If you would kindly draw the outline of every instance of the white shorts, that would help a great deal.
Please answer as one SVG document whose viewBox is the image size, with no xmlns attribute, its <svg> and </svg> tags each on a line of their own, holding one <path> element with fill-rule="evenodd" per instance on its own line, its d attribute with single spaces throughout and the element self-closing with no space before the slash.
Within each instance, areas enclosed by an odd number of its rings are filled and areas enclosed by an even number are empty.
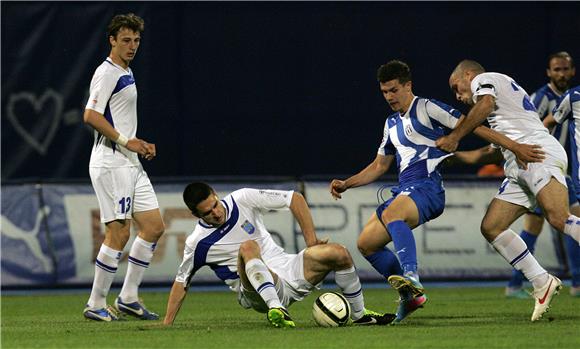
<svg viewBox="0 0 580 349">
<path fill-rule="evenodd" d="M 99 203 L 101 222 L 105 223 L 116 220 L 131 219 L 133 212 L 139 212 L 151 210 L 159 208 L 158 202 L 152 185 L 146 173 L 142 167 L 97 168 L 92 166 L 89 170 L 91 181 Z"/>
<path fill-rule="evenodd" d="M 508 177 L 503 181 L 495 198 L 524 207 L 529 210 L 533 210 L 538 206 L 536 197 L 541 189 L 549 182 L 552 177 L 567 187 L 565 176 L 565 167 L 563 170 L 561 167 L 543 163 L 528 163 L 527 170 L 519 169 L 518 171 L 517 178 L 512 177 Z"/>
<path fill-rule="evenodd" d="M 304 279 L 304 250 L 296 254 L 283 254 L 269 260 L 264 260 L 269 269 L 278 275 L 278 279 L 275 283 L 275 288 L 282 304 L 286 308 L 295 302 L 303 299 L 315 289 L 319 289 L 319 285 L 313 285 Z M 238 295 L 238 301 L 241 306 L 247 309 L 253 308 L 255 310 L 262 313 L 266 313 L 269 309 L 259 294 L 253 290 L 247 290 L 240 284 Z"/>
</svg>

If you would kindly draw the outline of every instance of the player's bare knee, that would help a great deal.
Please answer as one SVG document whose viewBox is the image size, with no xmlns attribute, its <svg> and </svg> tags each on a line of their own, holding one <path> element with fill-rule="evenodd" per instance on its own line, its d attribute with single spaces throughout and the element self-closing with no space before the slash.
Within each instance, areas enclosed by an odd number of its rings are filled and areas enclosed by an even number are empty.
<svg viewBox="0 0 580 349">
<path fill-rule="evenodd" d="M 498 231 L 498 230 L 490 220 L 486 219 L 484 219 L 481 224 L 480 229 L 481 234 L 482 234 L 487 241 L 493 241 L 495 238 L 501 231 Z"/>
<path fill-rule="evenodd" d="M 256 242 L 252 240 L 247 240 L 249 241 L 244 241 L 240 246 L 239 250 L 239 254 L 245 262 L 246 261 L 247 261 L 254 258 L 259 258 L 260 256 L 260 250 L 259 246 Z"/>
<path fill-rule="evenodd" d="M 343 245 L 337 244 L 333 244 L 332 246 L 333 250 L 334 262 L 335 266 L 340 270 L 352 266 L 352 258 L 348 250 Z"/>
<path fill-rule="evenodd" d="M 383 211 L 380 218 L 382 222 L 385 226 L 392 222 L 398 220 L 402 220 L 398 217 L 391 214 L 388 210 L 384 210 L 386 211 Z"/>
<path fill-rule="evenodd" d="M 547 212 L 546 215 L 546 219 L 548 220 L 549 224 L 553 226 L 556 230 L 561 231 L 565 230 L 564 229 L 566 220 L 567 220 L 569 216 L 570 215 L 563 212 Z"/>
<path fill-rule="evenodd" d="M 158 241 L 161 236 L 163 235 L 165 228 L 165 227 L 162 221 L 158 223 L 147 226 L 147 227 L 141 231 L 144 237 L 146 241 L 154 242 Z"/>
<path fill-rule="evenodd" d="M 372 249 L 368 245 L 366 242 L 362 241 L 359 239 L 357 242 L 357 247 L 359 251 L 363 256 L 367 256 L 373 253 Z"/>
</svg>

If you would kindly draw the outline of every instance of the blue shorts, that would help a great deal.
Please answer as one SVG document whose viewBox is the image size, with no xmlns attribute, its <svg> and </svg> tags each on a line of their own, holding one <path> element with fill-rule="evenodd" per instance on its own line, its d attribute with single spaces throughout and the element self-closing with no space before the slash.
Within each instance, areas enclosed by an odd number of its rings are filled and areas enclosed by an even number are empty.
<svg viewBox="0 0 580 349">
<path fill-rule="evenodd" d="M 570 207 L 576 203 L 580 203 L 580 188 L 576 188 L 570 176 L 566 176 L 566 182 L 568 189 L 569 203 Z M 541 207 L 538 205 L 535 210 L 530 212 L 534 214 L 539 216 L 543 216 L 543 212 Z"/>
<path fill-rule="evenodd" d="M 445 202 L 445 191 L 442 184 L 441 175 L 437 172 L 433 172 L 429 177 L 421 180 L 403 184 L 391 189 L 392 197 L 376 208 L 376 215 L 382 223 L 381 216 L 383 212 L 392 202 L 398 195 L 408 195 L 415 203 L 418 209 L 419 215 L 419 225 L 427 222 L 440 216 L 444 210 Z"/>
</svg>

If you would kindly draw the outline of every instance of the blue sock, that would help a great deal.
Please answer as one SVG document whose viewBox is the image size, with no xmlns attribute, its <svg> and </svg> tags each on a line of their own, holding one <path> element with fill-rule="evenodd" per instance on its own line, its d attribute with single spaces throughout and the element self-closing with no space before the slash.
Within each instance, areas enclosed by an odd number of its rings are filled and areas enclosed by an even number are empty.
<svg viewBox="0 0 580 349">
<path fill-rule="evenodd" d="M 564 241 L 566 248 L 569 266 L 572 279 L 572 286 L 576 287 L 580 287 L 580 246 L 577 241 L 572 238 L 572 237 L 568 235 L 564 235 Z"/>
<path fill-rule="evenodd" d="M 392 238 L 395 248 L 398 257 L 403 270 L 403 274 L 406 276 L 412 276 L 418 280 L 417 268 L 418 266 L 417 260 L 415 239 L 411 230 L 405 222 L 399 220 L 391 222 L 387 225 L 387 229 Z"/>
<path fill-rule="evenodd" d="M 365 257 L 376 270 L 387 279 L 391 275 L 402 275 L 402 269 L 398 260 L 394 253 L 386 247 L 370 255 Z"/>
<path fill-rule="evenodd" d="M 525 279 L 525 278 L 522 272 L 514 269 L 512 273 L 512 276 L 508 283 L 508 287 L 513 288 L 521 288 Z M 538 237 L 524 230 L 521 231 L 520 236 L 527 246 L 529 251 L 533 254 L 535 247 L 536 242 Z"/>
</svg>

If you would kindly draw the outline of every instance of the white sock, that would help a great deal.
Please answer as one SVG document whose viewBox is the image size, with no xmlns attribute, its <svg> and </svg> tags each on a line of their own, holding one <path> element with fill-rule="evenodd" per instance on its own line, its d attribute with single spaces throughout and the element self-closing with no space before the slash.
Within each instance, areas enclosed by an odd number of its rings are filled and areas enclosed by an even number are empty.
<svg viewBox="0 0 580 349">
<path fill-rule="evenodd" d="M 257 258 L 254 258 L 247 262 L 245 268 L 246 274 L 250 282 L 254 288 L 260 295 L 265 302 L 268 308 L 274 308 L 283 307 L 276 291 L 272 275 L 263 261 Z"/>
<path fill-rule="evenodd" d="M 364 315 L 364 300 L 361 283 L 354 266 L 347 269 L 338 271 L 335 272 L 335 281 L 350 305 L 351 311 L 351 318 L 356 321 Z"/>
<path fill-rule="evenodd" d="M 580 244 L 580 218 L 576 216 L 572 215 L 570 215 L 565 223 L 564 231 L 563 232 L 568 235 L 569 235 L 574 239 Z"/>
<path fill-rule="evenodd" d="M 128 259 L 128 267 L 121 292 L 120 292 L 119 296 L 123 302 L 130 303 L 138 301 L 138 288 L 142 281 L 144 273 L 148 267 L 152 258 L 156 243 L 149 242 L 137 236 L 134 241 L 131 248 Z"/>
<path fill-rule="evenodd" d="M 539 264 L 535 258 L 529 251 L 524 241 L 516 233 L 509 229 L 508 229 L 498 235 L 495 240 L 491 243 L 498 253 L 516 269 L 522 271 L 524 275 L 533 285 L 535 289 L 542 286 L 548 281 L 548 275 L 545 269 Z"/>
<path fill-rule="evenodd" d="M 93 309 L 100 309 L 106 307 L 106 298 L 108 294 L 114 278 L 122 252 L 123 251 L 118 251 L 108 247 L 106 245 L 102 244 L 95 262 L 95 274 L 91 294 L 88 302 L 88 306 Z"/>
</svg>

